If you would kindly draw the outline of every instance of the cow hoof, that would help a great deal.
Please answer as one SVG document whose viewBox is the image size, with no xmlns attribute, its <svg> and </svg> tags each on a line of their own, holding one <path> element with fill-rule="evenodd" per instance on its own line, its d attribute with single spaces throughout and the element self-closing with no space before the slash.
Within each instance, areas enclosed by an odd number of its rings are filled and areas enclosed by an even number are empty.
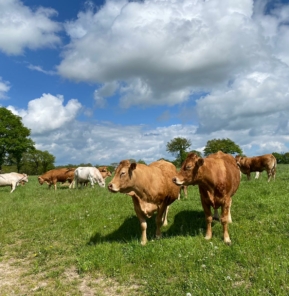
<svg viewBox="0 0 289 296">
<path fill-rule="evenodd" d="M 231 240 L 229 239 L 225 240 L 224 239 L 225 244 L 229 246 L 231 246 Z"/>
</svg>

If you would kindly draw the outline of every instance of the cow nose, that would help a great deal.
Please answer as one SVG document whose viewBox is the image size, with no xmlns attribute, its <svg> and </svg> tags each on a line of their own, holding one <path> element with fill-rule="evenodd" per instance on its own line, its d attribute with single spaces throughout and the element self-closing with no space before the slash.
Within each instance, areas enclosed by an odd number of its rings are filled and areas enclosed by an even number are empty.
<svg viewBox="0 0 289 296">
<path fill-rule="evenodd" d="M 108 189 L 112 189 L 112 184 L 110 182 L 108 185 Z"/>
<path fill-rule="evenodd" d="M 172 180 L 173 183 L 176 183 L 176 177 L 173 177 Z"/>
</svg>

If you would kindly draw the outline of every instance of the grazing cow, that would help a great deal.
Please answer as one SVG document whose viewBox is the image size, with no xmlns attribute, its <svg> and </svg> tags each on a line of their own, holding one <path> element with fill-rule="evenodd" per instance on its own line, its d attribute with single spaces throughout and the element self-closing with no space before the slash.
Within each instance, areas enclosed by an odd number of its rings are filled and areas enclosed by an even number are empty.
<svg viewBox="0 0 289 296">
<path fill-rule="evenodd" d="M 233 156 L 219 151 L 218 153 L 212 154 L 205 158 L 200 157 L 194 153 L 189 153 L 180 170 L 172 180 L 176 185 L 198 185 L 201 199 L 202 206 L 204 210 L 207 226 L 205 239 L 211 239 L 212 235 L 212 230 L 211 225 L 213 218 L 211 210 L 211 206 L 215 211 L 214 219 L 217 213 L 217 209 L 221 206 L 221 222 L 223 226 L 223 235 L 225 243 L 230 244 L 231 242 L 228 231 L 228 223 L 232 223 L 230 210 L 232 199 L 231 199 L 239 187 L 240 181 L 240 176 L 239 169 Z"/>
<path fill-rule="evenodd" d="M 265 154 L 267 155 L 263 155 L 254 157 L 243 157 L 239 155 L 236 156 L 235 159 L 242 173 L 247 175 L 247 179 L 250 180 L 250 173 L 253 172 L 261 172 L 265 170 L 266 170 L 268 178 L 269 183 L 272 176 L 275 181 L 276 170 L 277 164 L 276 158 L 271 154 Z"/>
<path fill-rule="evenodd" d="M 14 172 L 10 172 L 12 173 L 8 173 L 0 174 L 0 186 L 11 186 L 11 190 L 10 193 L 12 193 L 19 184 L 23 184 L 23 182 L 28 182 L 28 178 L 27 174 L 22 174 Z"/>
<path fill-rule="evenodd" d="M 74 175 L 75 168 L 61 168 L 57 169 L 54 169 L 50 170 L 38 177 L 38 181 L 42 186 L 44 182 L 48 184 L 48 188 L 49 190 L 53 184 L 54 186 L 55 191 L 57 188 L 57 182 L 65 183 L 67 180 L 70 184 L 69 187 L 70 189 L 73 185 Z"/>
<path fill-rule="evenodd" d="M 119 192 L 131 196 L 136 214 L 140 222 L 142 234 L 141 235 L 141 244 L 144 245 L 147 243 L 147 236 L 146 231 L 147 227 L 146 218 L 150 218 L 157 211 L 156 220 L 156 237 L 161 238 L 161 234 L 160 227 L 167 224 L 167 215 L 170 204 L 177 200 L 180 192 L 180 188 L 171 182 L 172 177 L 176 174 L 177 171 L 175 166 L 171 163 L 163 160 L 156 161 L 148 165 L 137 163 L 132 163 L 128 160 L 122 160 L 116 170 L 113 178 L 108 185 L 108 190 L 113 193 Z"/>
<path fill-rule="evenodd" d="M 98 183 L 100 187 L 105 187 L 105 181 L 100 172 L 97 168 L 93 167 L 77 167 L 74 173 L 74 182 L 77 189 L 80 182 L 82 188 L 85 183 L 89 181 L 91 185 L 92 189 L 93 188 L 95 183 Z"/>
<path fill-rule="evenodd" d="M 108 177 L 112 176 L 111 172 L 108 170 L 106 166 L 101 166 L 99 167 L 98 168 L 98 169 L 100 172 L 103 178 L 106 179 Z"/>
<path fill-rule="evenodd" d="M 111 174 L 112 173 L 108 170 L 106 166 L 100 166 L 102 167 L 98 167 L 98 169 L 100 172 L 104 180 L 108 177 L 113 175 Z M 87 186 L 87 185 L 89 181 L 88 180 L 84 182 L 78 182 L 83 186 Z"/>
</svg>

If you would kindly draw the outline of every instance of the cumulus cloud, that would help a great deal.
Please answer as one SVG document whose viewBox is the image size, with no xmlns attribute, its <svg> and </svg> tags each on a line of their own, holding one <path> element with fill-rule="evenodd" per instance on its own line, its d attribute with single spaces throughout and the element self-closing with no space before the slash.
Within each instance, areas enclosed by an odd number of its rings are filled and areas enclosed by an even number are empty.
<svg viewBox="0 0 289 296">
<path fill-rule="evenodd" d="M 10 90 L 10 83 L 6 81 L 4 81 L 3 82 L 2 77 L 0 77 L 0 99 L 6 99 L 7 97 L 6 93 Z"/>
<path fill-rule="evenodd" d="M 32 100 L 28 104 L 27 110 L 22 109 L 18 110 L 11 106 L 7 107 L 15 114 L 21 116 L 23 121 L 24 125 L 31 129 L 32 135 L 43 134 L 61 128 L 70 123 L 74 120 L 77 114 L 81 107 L 81 105 L 76 99 L 72 99 L 68 101 L 66 105 L 63 104 L 64 100 L 63 96 L 59 95 L 58 96 L 54 96 L 50 94 L 43 94 L 42 97 Z"/>
<path fill-rule="evenodd" d="M 176 104 L 188 100 L 191 94 L 202 89 L 209 90 L 216 86 L 226 84 L 228 80 L 253 63 L 262 54 L 266 54 L 266 44 L 256 43 L 255 39 L 258 34 L 258 27 L 252 19 L 253 9 L 253 4 L 252 0 L 246 0 L 239 3 L 228 0 L 216 3 L 211 1 L 150 1 L 134 2 L 109 0 L 102 8 L 95 12 L 88 10 L 78 14 L 78 19 L 67 23 L 65 27 L 71 39 L 70 43 L 63 55 L 63 59 L 58 68 L 60 74 L 65 77 L 77 81 L 84 81 L 105 83 L 115 81 L 122 81 L 120 88 L 122 95 L 121 106 L 126 108 L 135 104 L 151 105 L 158 104 Z"/>
<path fill-rule="evenodd" d="M 22 54 L 25 48 L 36 49 L 46 47 L 51 47 L 61 43 L 61 41 L 57 34 L 62 28 L 60 24 L 50 19 L 58 13 L 54 9 L 40 7 L 34 11 L 25 5 L 19 0 L 2 0 L 0 3 L 0 50 L 9 55 L 17 55 Z"/>
</svg>

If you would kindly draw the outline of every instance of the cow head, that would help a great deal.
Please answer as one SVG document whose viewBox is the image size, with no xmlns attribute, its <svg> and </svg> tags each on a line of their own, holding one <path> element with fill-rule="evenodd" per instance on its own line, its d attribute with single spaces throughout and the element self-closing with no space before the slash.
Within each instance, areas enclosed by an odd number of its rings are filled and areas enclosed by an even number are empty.
<svg viewBox="0 0 289 296">
<path fill-rule="evenodd" d="M 185 186 L 191 185 L 195 185 L 197 173 L 200 166 L 202 166 L 204 162 L 204 159 L 199 157 L 199 156 L 194 153 L 189 153 L 180 170 L 178 173 L 172 180 L 176 185 L 187 185 Z"/>
<path fill-rule="evenodd" d="M 98 167 L 98 169 L 100 172 L 103 178 L 105 178 L 113 175 L 111 173 L 107 168 L 108 167 L 102 166 L 104 167 Z"/>
<path fill-rule="evenodd" d="M 40 175 L 38 178 L 38 183 L 39 181 L 40 185 L 43 185 L 44 181 L 44 180 Z"/>
<path fill-rule="evenodd" d="M 243 160 L 243 157 L 240 155 L 236 155 L 235 158 L 237 164 L 239 168 L 240 168 L 242 160 Z"/>
<path fill-rule="evenodd" d="M 109 191 L 114 193 L 116 192 L 127 193 L 131 191 L 132 185 L 131 180 L 132 182 L 132 175 L 134 170 L 136 169 L 137 165 L 136 163 L 132 163 L 131 164 L 129 160 L 122 160 L 119 164 L 115 171 L 115 175 L 111 181 L 108 185 L 108 189 Z"/>
</svg>

